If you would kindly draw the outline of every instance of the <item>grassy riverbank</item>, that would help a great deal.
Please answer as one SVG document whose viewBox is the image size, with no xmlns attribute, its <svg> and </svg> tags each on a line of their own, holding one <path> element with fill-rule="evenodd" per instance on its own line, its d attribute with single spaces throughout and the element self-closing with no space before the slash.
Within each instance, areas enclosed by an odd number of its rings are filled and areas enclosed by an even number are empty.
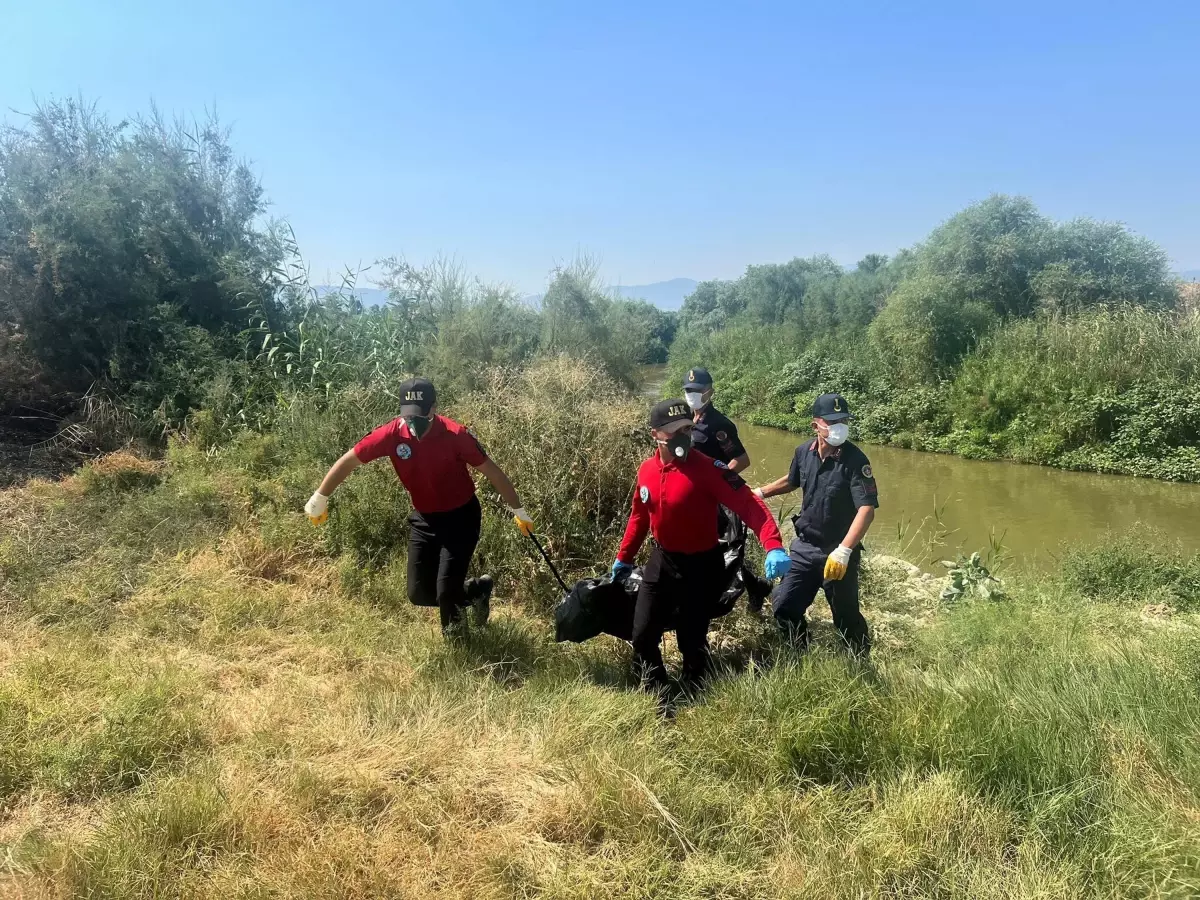
<svg viewBox="0 0 1200 900">
<path fill-rule="evenodd" d="M 777 646 L 764 622 L 740 612 L 722 623 L 714 642 L 728 671 L 703 699 L 667 721 L 628 682 L 628 650 L 614 641 L 555 646 L 546 612 L 555 590 L 501 514 L 488 514 L 483 555 L 500 580 L 494 624 L 460 643 L 444 643 L 431 616 L 403 601 L 403 500 L 387 470 L 361 471 L 337 496 L 329 529 L 314 531 L 297 511 L 322 467 L 376 411 L 369 398 L 335 413 L 298 409 L 270 435 L 245 434 L 230 444 L 176 444 L 162 462 L 117 453 L 60 482 L 36 482 L 2 492 L 0 587 L 5 629 L 0 644 L 0 842 L 6 849 L 1 895 L 39 897 L 777 897 L 1190 897 L 1200 890 L 1200 564 L 1182 557 L 1102 550 L 1071 556 L 1061 573 L 1008 584 L 1008 599 L 939 604 L 939 586 L 877 558 L 865 577 L 866 607 L 878 641 L 872 668 L 857 666 L 840 655 L 823 615 L 816 650 L 803 658 Z M 491 383 L 462 408 L 489 411 L 477 424 L 485 444 L 510 469 L 572 576 L 602 567 L 612 555 L 641 443 L 641 404 L 600 415 L 589 399 L 605 393 L 579 366 L 554 361 Z"/>
</svg>

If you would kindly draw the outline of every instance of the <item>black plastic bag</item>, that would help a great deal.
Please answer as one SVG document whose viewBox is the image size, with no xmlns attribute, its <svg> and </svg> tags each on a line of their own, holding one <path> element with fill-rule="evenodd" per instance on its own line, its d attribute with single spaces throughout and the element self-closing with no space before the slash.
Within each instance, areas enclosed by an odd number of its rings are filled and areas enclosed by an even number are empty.
<svg viewBox="0 0 1200 900">
<path fill-rule="evenodd" d="M 615 583 L 607 577 L 599 579 L 585 579 L 576 583 L 555 608 L 556 641 L 584 642 L 605 632 L 627 641 L 631 640 L 634 609 L 636 601 L 637 585 L 630 592 L 628 585 L 633 576 L 621 583 Z M 640 567 L 637 582 L 640 586 Z"/>
<path fill-rule="evenodd" d="M 555 608 L 556 641 L 583 642 L 604 633 L 628 641 L 632 638 L 633 620 L 637 594 L 642 582 L 642 567 L 638 566 L 618 584 L 609 577 L 585 579 L 576 583 Z M 745 551 L 746 530 L 744 524 L 733 514 L 722 508 L 719 523 L 721 534 L 720 544 L 724 555 L 727 587 L 712 609 L 712 619 L 729 613 L 745 591 L 742 573 Z"/>
</svg>

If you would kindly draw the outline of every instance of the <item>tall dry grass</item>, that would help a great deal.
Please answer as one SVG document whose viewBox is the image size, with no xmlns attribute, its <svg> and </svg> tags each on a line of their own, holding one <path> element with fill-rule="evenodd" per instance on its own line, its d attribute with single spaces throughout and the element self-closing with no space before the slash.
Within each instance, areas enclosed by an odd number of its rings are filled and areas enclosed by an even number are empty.
<svg viewBox="0 0 1200 900">
<path fill-rule="evenodd" d="M 63 481 L 4 491 L 0 538 L 0 842 L 5 850 L 0 895 L 97 898 L 628 897 L 1192 897 L 1200 890 L 1200 632 L 1194 611 L 1141 611 L 1145 583 L 1170 573 L 1178 596 L 1183 562 L 1127 559 L 1146 572 L 1107 594 L 1071 567 L 1069 577 L 1009 583 L 1009 601 L 964 603 L 950 610 L 876 559 L 864 578 L 866 610 L 879 638 L 871 667 L 844 658 L 822 613 L 814 652 L 800 657 L 774 642 L 766 622 L 741 613 L 722 621 L 713 641 L 726 670 L 705 696 L 668 719 L 630 683 L 628 648 L 612 640 L 556 646 L 543 606 L 550 593 L 497 513 L 486 553 L 506 574 L 490 627 L 448 644 L 430 615 L 404 604 L 403 555 L 356 550 L 372 514 L 391 524 L 385 481 L 363 480 L 360 495 L 335 498 L 365 524 L 316 533 L 298 510 L 341 425 L 308 423 L 278 442 L 245 440 L 216 454 L 178 445 L 161 465 L 114 455 Z M 580 568 L 607 561 L 616 527 L 585 512 L 616 500 L 641 452 L 623 421 L 583 372 L 560 361 L 527 376 L 497 375 L 492 391 L 526 390 L 489 420 L 508 429 L 483 439 L 519 476 L 554 528 L 582 529 L 558 548 Z M 570 495 L 551 469 L 569 459 L 613 466 L 611 478 Z M 541 389 L 574 397 L 572 404 L 538 404 Z"/>
</svg>

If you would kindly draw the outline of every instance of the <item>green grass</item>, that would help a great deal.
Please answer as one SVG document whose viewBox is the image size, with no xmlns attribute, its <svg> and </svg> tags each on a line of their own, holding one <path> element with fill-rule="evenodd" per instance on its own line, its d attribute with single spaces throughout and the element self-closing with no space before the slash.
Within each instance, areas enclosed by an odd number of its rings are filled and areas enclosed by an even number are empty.
<svg viewBox="0 0 1200 900">
<path fill-rule="evenodd" d="M 556 646 L 545 610 L 554 593 L 499 514 L 489 511 L 488 563 L 502 573 L 491 627 L 446 643 L 430 614 L 404 603 L 403 554 L 373 552 L 384 483 L 364 479 L 359 494 L 334 497 L 363 523 L 317 533 L 297 512 L 318 465 L 308 441 L 288 438 L 272 449 L 249 437 L 217 454 L 179 445 L 162 464 L 109 456 L 64 482 L 7 490 L 0 539 L 4 636 L 0 644 L 0 895 L 103 898 L 598 897 L 1193 897 L 1200 886 L 1200 619 L 1181 599 L 1172 613 L 1144 614 L 1147 587 L 1184 597 L 1196 562 L 1168 554 L 1111 557 L 1098 550 L 1069 556 L 1060 574 L 1009 582 L 1008 600 L 939 607 L 932 590 L 877 559 L 864 577 L 866 613 L 878 636 L 871 666 L 845 658 L 821 609 L 813 652 L 801 657 L 775 642 L 765 622 L 740 612 L 721 622 L 713 643 L 726 669 L 704 696 L 668 719 L 630 683 L 628 647 L 610 639 Z M 625 421 L 557 426 L 530 402 L 527 412 L 494 418 L 491 448 L 541 503 L 565 499 L 551 516 L 575 576 L 608 559 L 620 529 L 585 512 L 631 482 L 637 447 L 573 506 L 552 477 L 535 486 L 536 471 L 620 450 Z M 527 441 L 543 449 L 521 462 Z"/>
</svg>

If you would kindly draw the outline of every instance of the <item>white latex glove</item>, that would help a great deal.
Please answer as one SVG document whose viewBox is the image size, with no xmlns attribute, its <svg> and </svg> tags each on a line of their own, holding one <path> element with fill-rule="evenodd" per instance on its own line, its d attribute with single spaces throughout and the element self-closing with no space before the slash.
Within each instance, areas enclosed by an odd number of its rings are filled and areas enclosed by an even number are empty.
<svg viewBox="0 0 1200 900">
<path fill-rule="evenodd" d="M 824 570 L 823 578 L 828 581 L 837 581 L 842 579 L 846 574 L 853 550 L 841 544 L 829 554 Z"/>
<path fill-rule="evenodd" d="M 523 507 L 510 510 L 512 511 L 514 522 L 523 535 L 528 536 L 532 535 L 534 531 L 534 523 Z"/>
<path fill-rule="evenodd" d="M 312 496 L 305 506 L 304 511 L 307 516 L 313 525 L 322 525 L 328 518 L 328 497 L 317 491 Z"/>
<path fill-rule="evenodd" d="M 755 488 L 753 491 L 754 495 L 759 499 L 765 501 L 765 499 L 762 488 Z"/>
</svg>

